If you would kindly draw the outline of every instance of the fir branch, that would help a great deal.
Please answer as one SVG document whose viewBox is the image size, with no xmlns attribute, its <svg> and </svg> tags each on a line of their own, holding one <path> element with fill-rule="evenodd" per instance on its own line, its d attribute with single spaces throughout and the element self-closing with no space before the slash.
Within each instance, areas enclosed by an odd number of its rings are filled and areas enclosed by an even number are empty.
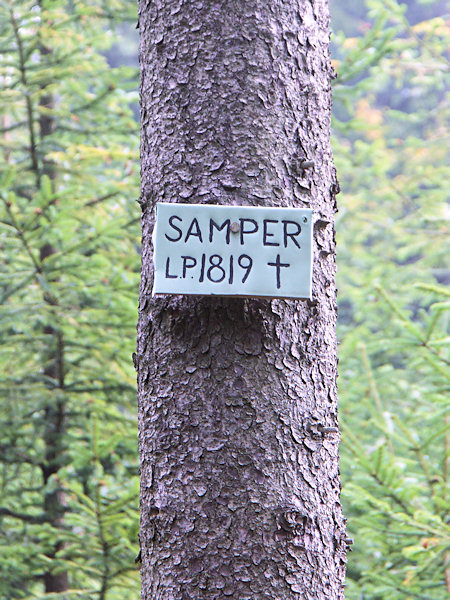
<svg viewBox="0 0 450 600">
<path fill-rule="evenodd" d="M 20 36 L 18 24 L 13 11 L 12 6 L 10 9 L 10 16 L 18 49 L 21 78 L 21 82 L 24 87 L 29 135 L 30 139 L 30 152 L 32 165 L 32 169 L 35 173 L 36 183 L 39 188 L 40 185 L 40 174 L 37 153 L 37 149 L 36 138 L 34 128 L 34 120 L 33 109 L 29 92 L 26 71 L 24 51 L 21 37 Z"/>
<path fill-rule="evenodd" d="M 0 507 L 0 516 L 6 516 L 17 519 L 30 523 L 35 524 L 42 524 L 46 522 L 46 518 L 45 515 L 30 515 L 16 512 L 11 510 L 4 507 Z"/>
</svg>

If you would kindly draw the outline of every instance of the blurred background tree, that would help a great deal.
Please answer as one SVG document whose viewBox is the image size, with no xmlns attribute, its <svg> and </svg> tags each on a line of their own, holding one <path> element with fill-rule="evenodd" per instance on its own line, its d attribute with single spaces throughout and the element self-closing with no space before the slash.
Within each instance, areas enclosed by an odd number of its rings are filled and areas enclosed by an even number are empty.
<svg viewBox="0 0 450 600">
<path fill-rule="evenodd" d="M 134 350 L 139 262 L 138 192 L 137 43 L 135 4 L 124 0 L 0 0 L 0 178 L 0 246 L 3 258 L 0 268 L 0 409 L 2 428 L 0 444 L 0 598 L 71 598 L 113 600 L 139 596 L 139 582 L 134 560 L 137 553 L 138 489 L 134 375 L 130 353 Z M 338 218 L 340 309 L 340 377 L 343 495 L 355 546 L 349 561 L 347 596 L 348 600 L 444 599 L 450 591 L 448 504 L 448 399 L 449 378 L 448 331 L 450 266 L 445 241 L 448 233 L 447 180 L 449 18 L 444 1 L 332 0 L 333 49 L 338 76 L 334 88 L 334 151 L 342 188 Z"/>
<path fill-rule="evenodd" d="M 338 2 L 337 22 L 346 30 L 334 36 L 337 77 L 334 90 L 334 146 L 336 163 L 343 192 L 338 220 L 340 307 L 340 394 L 343 441 L 341 448 L 344 497 L 350 530 L 355 537 L 354 551 L 349 561 L 347 597 L 351 599 L 445 599 L 450 593 L 448 502 L 448 407 L 449 371 L 448 334 L 450 266 L 448 258 L 448 147 L 449 17 L 444 15 L 444 2 L 407 2 L 367 0 L 364 14 L 359 3 L 351 28 L 343 15 L 344 5 Z"/>
<path fill-rule="evenodd" d="M 1 171 L 0 245 L 4 259 L 0 268 L 1 403 L 0 548 L 0 598 L 50 597 L 119 598 L 138 588 L 134 559 L 137 546 L 137 455 L 135 409 L 135 377 L 130 355 L 134 349 L 139 259 L 139 234 L 137 205 L 138 135 L 131 104 L 136 102 L 136 68 L 111 68 L 103 54 L 116 39 L 110 23 L 134 18 L 134 5 L 116 0 L 40 0 L 0 1 L 1 55 L 0 63 Z"/>
</svg>

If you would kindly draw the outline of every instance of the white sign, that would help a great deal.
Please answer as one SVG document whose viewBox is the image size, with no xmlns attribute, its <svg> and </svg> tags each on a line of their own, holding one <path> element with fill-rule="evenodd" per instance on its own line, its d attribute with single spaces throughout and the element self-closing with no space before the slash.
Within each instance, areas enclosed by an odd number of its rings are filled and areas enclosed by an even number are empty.
<svg viewBox="0 0 450 600">
<path fill-rule="evenodd" d="M 311 298 L 312 272 L 312 209 L 264 207 L 204 205 L 171 203 L 158 203 L 155 228 L 153 236 L 155 272 L 153 294 L 223 295 L 261 297 Z"/>
</svg>

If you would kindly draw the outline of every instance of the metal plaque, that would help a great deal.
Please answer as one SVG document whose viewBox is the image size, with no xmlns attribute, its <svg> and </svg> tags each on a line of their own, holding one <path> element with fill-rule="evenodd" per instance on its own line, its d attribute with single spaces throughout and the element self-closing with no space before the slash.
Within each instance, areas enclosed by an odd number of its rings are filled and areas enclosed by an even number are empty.
<svg viewBox="0 0 450 600">
<path fill-rule="evenodd" d="M 153 233 L 155 274 L 153 294 L 221 295 L 263 297 L 311 298 L 312 276 L 312 209 L 289 208 L 158 203 L 155 228 Z"/>
</svg>

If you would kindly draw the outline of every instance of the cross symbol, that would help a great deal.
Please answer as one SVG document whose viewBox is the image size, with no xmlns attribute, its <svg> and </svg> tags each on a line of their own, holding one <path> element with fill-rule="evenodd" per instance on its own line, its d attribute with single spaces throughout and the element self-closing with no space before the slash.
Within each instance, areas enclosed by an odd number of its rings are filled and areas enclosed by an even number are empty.
<svg viewBox="0 0 450 600">
<path fill-rule="evenodd" d="M 281 263 L 281 259 L 279 254 L 277 254 L 276 261 L 267 263 L 269 265 L 267 266 L 272 266 L 276 267 L 276 277 L 277 288 L 278 290 L 281 286 L 280 277 L 280 273 L 281 267 L 288 267 L 291 265 L 288 263 Z"/>
</svg>

